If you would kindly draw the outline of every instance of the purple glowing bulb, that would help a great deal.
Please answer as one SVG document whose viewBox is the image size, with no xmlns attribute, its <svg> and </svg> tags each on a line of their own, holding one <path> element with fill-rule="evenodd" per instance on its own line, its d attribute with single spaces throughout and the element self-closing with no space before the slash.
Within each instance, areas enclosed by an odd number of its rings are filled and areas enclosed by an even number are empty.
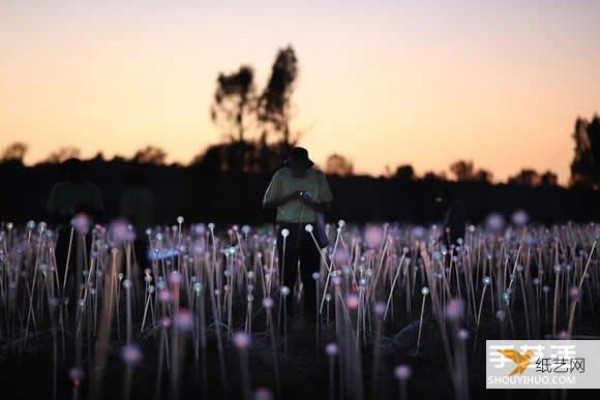
<svg viewBox="0 0 600 400">
<path fill-rule="evenodd" d="M 181 308 L 178 313 L 176 318 L 177 330 L 184 332 L 188 332 L 192 331 L 194 324 L 192 315 L 190 311 L 185 308 Z"/>
<path fill-rule="evenodd" d="M 121 353 L 121 357 L 124 362 L 128 365 L 135 365 L 139 363 L 142 359 L 142 355 L 141 351 L 138 346 L 131 344 L 132 345 L 127 345 L 122 348 Z"/>
<path fill-rule="evenodd" d="M 412 374 L 412 370 L 409 366 L 405 364 L 401 364 L 396 367 L 394 371 L 394 375 L 396 379 L 402 381 L 406 381 L 410 378 Z"/>
<path fill-rule="evenodd" d="M 332 357 L 338 354 L 339 352 L 339 346 L 335 343 L 328 343 L 325 348 L 325 350 L 326 354 Z"/>
<path fill-rule="evenodd" d="M 262 304 L 265 309 L 272 309 L 274 304 L 274 303 L 273 299 L 269 297 L 265 297 L 262 301 Z"/>
</svg>

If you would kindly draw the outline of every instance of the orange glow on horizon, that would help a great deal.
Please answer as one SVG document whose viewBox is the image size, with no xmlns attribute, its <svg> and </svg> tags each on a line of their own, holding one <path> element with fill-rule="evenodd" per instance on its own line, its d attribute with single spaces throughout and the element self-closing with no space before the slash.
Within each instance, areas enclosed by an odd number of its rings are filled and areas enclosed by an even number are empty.
<svg viewBox="0 0 600 400">
<path fill-rule="evenodd" d="M 296 129 L 307 130 L 300 142 L 322 166 L 328 154 L 339 153 L 353 160 L 356 172 L 378 175 L 401 164 L 412 164 L 418 173 L 448 171 L 449 165 L 459 159 L 474 160 L 475 166 L 493 171 L 495 181 L 503 181 L 523 168 L 558 172 L 560 183 L 567 184 L 573 151 L 572 132 L 576 117 L 591 118 L 600 104 L 600 49 L 592 44 L 598 29 L 593 22 L 600 8 L 592 4 L 581 10 L 537 10 L 483 9 L 476 18 L 466 10 L 449 8 L 444 14 L 433 13 L 425 6 L 348 4 L 337 16 L 322 6 L 288 8 L 260 1 L 256 7 L 269 7 L 252 17 L 242 5 L 205 8 L 178 0 L 180 6 L 167 9 L 121 8 L 111 2 L 100 12 L 83 7 L 38 9 L 24 5 L 0 6 L 0 77 L 0 148 L 20 140 L 30 145 L 26 163 L 35 163 L 62 146 L 78 146 L 86 159 L 100 151 L 109 158 L 116 154 L 129 156 L 146 145 L 158 145 L 169 154 L 168 161 L 188 162 L 209 145 L 223 138 L 210 120 L 209 109 L 218 73 L 235 70 L 241 63 L 254 66 L 260 90 L 266 80 L 277 49 L 291 43 L 299 56 L 300 76 L 293 99 L 297 116 L 292 123 Z M 231 27 L 237 24 L 253 27 L 242 32 Z M 493 22 L 499 11 L 504 23 Z"/>
</svg>

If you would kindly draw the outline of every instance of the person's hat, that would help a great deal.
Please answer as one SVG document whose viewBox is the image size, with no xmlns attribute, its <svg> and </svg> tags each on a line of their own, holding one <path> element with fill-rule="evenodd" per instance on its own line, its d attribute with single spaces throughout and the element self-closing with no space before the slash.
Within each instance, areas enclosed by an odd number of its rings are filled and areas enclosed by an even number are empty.
<svg viewBox="0 0 600 400">
<path fill-rule="evenodd" d="M 305 168 L 309 168 L 313 166 L 314 162 L 309 159 L 308 152 L 305 148 L 299 147 L 292 148 L 288 157 L 283 164 L 290 166 L 296 165 L 297 166 L 301 166 Z"/>
</svg>

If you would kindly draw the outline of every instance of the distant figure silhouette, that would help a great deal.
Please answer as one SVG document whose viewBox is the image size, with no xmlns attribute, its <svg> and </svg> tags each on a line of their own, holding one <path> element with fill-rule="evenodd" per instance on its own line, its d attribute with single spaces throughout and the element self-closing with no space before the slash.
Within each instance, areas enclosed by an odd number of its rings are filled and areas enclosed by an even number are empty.
<svg viewBox="0 0 600 400">
<path fill-rule="evenodd" d="M 89 232 L 94 220 L 101 216 L 105 210 L 100 189 L 94 184 L 85 180 L 87 172 L 85 164 L 78 159 L 72 158 L 61 164 L 63 173 L 68 180 L 55 184 L 52 188 L 46 205 L 49 216 L 49 221 L 55 224 L 58 236 L 55 251 L 58 272 L 62 274 L 62 284 L 68 283 L 67 293 L 63 294 L 67 298 L 72 295 L 75 287 L 73 276 L 81 278 L 88 254 L 86 253 L 90 246 L 91 236 Z M 71 224 L 73 220 L 76 228 L 71 236 Z M 70 276 L 67 283 L 66 271 L 67 263 Z M 86 215 L 82 218 L 73 218 L 80 215 Z"/>
<path fill-rule="evenodd" d="M 441 204 L 439 204 L 443 213 L 442 226 L 443 231 L 441 240 L 449 247 L 451 244 L 458 245 L 458 239 L 464 239 L 465 234 L 466 214 L 466 207 L 462 200 L 456 196 L 455 189 L 453 188 L 447 188 L 436 201 Z"/>
<path fill-rule="evenodd" d="M 276 220 L 277 226 L 277 244 L 280 267 L 283 278 L 283 284 L 289 288 L 292 295 L 298 268 L 304 290 L 304 310 L 307 315 L 316 316 L 317 307 L 316 298 L 316 284 L 312 276 L 314 272 L 318 272 L 320 267 L 320 250 L 315 244 L 310 234 L 304 229 L 308 223 L 314 226 L 314 234 L 321 239 L 320 247 L 324 247 L 324 231 L 319 235 L 318 223 L 322 213 L 328 209 L 333 200 L 333 196 L 326 178 L 322 172 L 313 168 L 314 163 L 310 160 L 306 148 L 296 147 L 291 150 L 289 157 L 284 161 L 284 166 L 275 172 L 263 198 L 263 208 L 277 208 Z M 292 317 L 294 302 L 291 294 L 286 301 L 288 315 Z M 282 230 L 287 230 L 288 236 L 284 238 Z"/>
<path fill-rule="evenodd" d="M 151 228 L 154 222 L 155 204 L 155 197 L 153 193 L 147 186 L 145 178 L 140 170 L 134 170 L 130 175 L 128 181 L 128 187 L 122 195 L 120 201 L 120 214 L 124 218 L 134 227 L 136 234 L 136 238 L 134 243 L 136 260 L 142 272 L 148 266 L 148 256 L 147 254 L 148 240 L 145 232 L 147 228 Z"/>
<path fill-rule="evenodd" d="M 67 180 L 54 185 L 51 191 L 47 204 L 47 210 L 52 221 L 61 224 L 70 224 L 72 217 L 79 213 L 84 213 L 92 218 L 96 218 L 104 212 L 104 206 L 100 190 L 96 185 L 85 180 L 87 171 L 84 164 L 78 159 L 73 158 L 64 162 L 62 165 L 63 172 L 66 176 Z"/>
</svg>

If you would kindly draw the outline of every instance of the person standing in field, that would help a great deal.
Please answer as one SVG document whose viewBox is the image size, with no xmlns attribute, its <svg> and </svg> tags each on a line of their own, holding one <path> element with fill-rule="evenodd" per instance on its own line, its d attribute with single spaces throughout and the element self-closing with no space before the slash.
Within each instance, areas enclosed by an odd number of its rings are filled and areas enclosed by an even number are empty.
<svg viewBox="0 0 600 400">
<path fill-rule="evenodd" d="M 87 181 L 86 176 L 87 172 L 86 165 L 80 160 L 75 158 L 71 158 L 62 163 L 61 167 L 63 172 L 66 177 L 66 181 L 55 184 L 52 188 L 46 205 L 50 220 L 58 224 L 69 226 L 73 217 L 79 213 L 83 213 L 92 219 L 97 218 L 104 213 L 104 205 L 100 189 L 94 184 Z"/>
<path fill-rule="evenodd" d="M 71 295 L 76 296 L 75 290 L 75 283 L 80 283 L 73 277 L 81 277 L 91 244 L 91 237 L 90 230 L 95 222 L 104 212 L 104 204 L 100 188 L 87 180 L 87 167 L 80 159 L 71 158 L 61 164 L 63 174 L 66 176 L 66 181 L 60 182 L 53 186 L 46 204 L 49 221 L 56 225 L 56 231 L 58 235 L 55 247 L 56 262 L 58 271 L 62 274 L 61 278 L 67 283 L 65 275 L 68 267 L 70 277 L 67 288 L 69 293 L 64 294 L 67 298 Z M 70 234 L 73 226 L 73 236 Z"/>
<path fill-rule="evenodd" d="M 282 168 L 276 171 L 264 195 L 263 202 L 263 208 L 267 209 L 276 208 L 277 242 L 280 270 L 284 285 L 289 288 L 292 295 L 298 270 L 300 272 L 301 280 L 304 290 L 304 314 L 316 317 L 317 312 L 316 289 L 316 283 L 312 275 L 320 269 L 321 256 L 319 247 L 324 247 L 326 243 L 326 237 L 323 232 L 319 233 L 319 219 L 330 206 L 333 201 L 333 196 L 325 175 L 320 171 L 314 168 L 314 163 L 310 160 L 307 149 L 296 147 L 291 149 L 290 155 L 285 161 Z M 288 316 L 292 316 L 294 303 L 291 294 L 286 301 Z M 317 246 L 310 233 L 305 228 L 309 223 L 313 226 L 313 235 L 317 235 L 319 244 Z"/>
<path fill-rule="evenodd" d="M 136 167 L 130 174 L 127 181 L 128 187 L 121 196 L 119 204 L 120 215 L 128 221 L 134 227 L 136 235 L 134 243 L 136 264 L 142 272 L 149 266 L 148 255 L 148 239 L 145 232 L 147 228 L 152 228 L 154 223 L 155 207 L 155 196 L 148 186 L 145 177 L 141 168 Z"/>
<path fill-rule="evenodd" d="M 444 214 L 441 226 L 443 230 L 441 241 L 449 248 L 453 245 L 459 245 L 461 240 L 464 240 L 465 235 L 466 217 L 466 208 L 464 203 L 457 194 L 455 188 L 450 187 L 446 190 L 441 199 L 442 205 L 443 203 Z"/>
</svg>

